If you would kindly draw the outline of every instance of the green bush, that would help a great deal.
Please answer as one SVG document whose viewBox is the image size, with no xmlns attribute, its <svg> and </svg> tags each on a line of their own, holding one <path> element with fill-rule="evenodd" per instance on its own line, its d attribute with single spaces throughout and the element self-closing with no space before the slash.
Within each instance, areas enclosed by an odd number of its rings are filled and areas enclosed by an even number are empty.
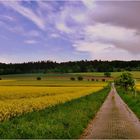
<svg viewBox="0 0 140 140">
<path fill-rule="evenodd" d="M 105 80 L 107 79 L 102 79 L 103 82 L 107 81 Z"/>
<path fill-rule="evenodd" d="M 73 77 L 71 77 L 70 80 L 75 81 L 75 78 Z"/>
<path fill-rule="evenodd" d="M 41 77 L 38 77 L 35 79 L 40 80 L 41 80 Z"/>
<path fill-rule="evenodd" d="M 95 79 L 91 79 L 91 81 L 95 81 Z"/>
<path fill-rule="evenodd" d="M 126 92 L 128 89 L 134 90 L 135 86 L 135 80 L 133 78 L 132 74 L 127 72 L 123 72 L 125 73 L 121 73 L 123 74 L 119 76 L 115 81 L 115 85 L 119 86 L 125 89 Z"/>
<path fill-rule="evenodd" d="M 109 77 L 111 76 L 111 73 L 110 72 L 106 72 L 105 71 L 104 76 Z"/>
<path fill-rule="evenodd" d="M 81 80 L 82 82 L 83 78 L 82 76 L 78 76 L 77 78 L 80 82 Z"/>
</svg>

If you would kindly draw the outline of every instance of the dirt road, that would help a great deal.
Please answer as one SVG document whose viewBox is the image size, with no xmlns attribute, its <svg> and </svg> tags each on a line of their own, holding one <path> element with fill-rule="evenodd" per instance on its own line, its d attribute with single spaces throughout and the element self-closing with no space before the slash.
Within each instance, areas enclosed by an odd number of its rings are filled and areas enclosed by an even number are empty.
<svg viewBox="0 0 140 140">
<path fill-rule="evenodd" d="M 138 119 L 135 115 L 122 100 L 116 91 L 116 90 L 113 84 L 112 87 L 112 88 L 107 98 L 97 114 L 95 118 L 91 122 L 85 131 L 81 138 L 86 139 L 119 139 L 119 138 L 123 139 L 127 138 L 130 139 L 134 139 L 139 138 L 140 140 L 140 123 Z"/>
</svg>

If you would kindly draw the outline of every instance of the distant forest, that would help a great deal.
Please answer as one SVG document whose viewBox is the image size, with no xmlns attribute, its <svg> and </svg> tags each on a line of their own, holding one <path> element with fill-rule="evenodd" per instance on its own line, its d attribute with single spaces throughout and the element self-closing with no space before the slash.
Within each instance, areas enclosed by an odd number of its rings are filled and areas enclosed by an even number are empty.
<svg viewBox="0 0 140 140">
<path fill-rule="evenodd" d="M 140 61 L 106 61 L 96 60 L 92 61 L 82 60 L 83 61 L 65 62 L 60 63 L 49 61 L 41 61 L 35 62 L 21 63 L 11 64 L 0 63 L 0 73 L 1 75 L 8 74 L 15 74 L 32 73 L 67 73 L 86 72 L 118 72 L 128 70 L 126 71 L 131 71 L 135 70 L 136 71 L 140 71 Z"/>
</svg>

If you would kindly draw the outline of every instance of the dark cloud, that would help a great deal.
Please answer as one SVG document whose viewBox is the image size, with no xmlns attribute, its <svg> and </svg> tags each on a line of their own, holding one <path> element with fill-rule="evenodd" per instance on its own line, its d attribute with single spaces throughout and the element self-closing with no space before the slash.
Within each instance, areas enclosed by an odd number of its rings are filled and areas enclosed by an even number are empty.
<svg viewBox="0 0 140 140">
<path fill-rule="evenodd" d="M 134 28 L 140 30 L 140 19 L 139 15 L 140 11 L 140 1 L 100 1 L 96 2 L 97 5 L 95 10 L 91 13 L 93 23 L 94 22 L 110 23 L 116 25 L 123 26 L 127 28 Z"/>
</svg>

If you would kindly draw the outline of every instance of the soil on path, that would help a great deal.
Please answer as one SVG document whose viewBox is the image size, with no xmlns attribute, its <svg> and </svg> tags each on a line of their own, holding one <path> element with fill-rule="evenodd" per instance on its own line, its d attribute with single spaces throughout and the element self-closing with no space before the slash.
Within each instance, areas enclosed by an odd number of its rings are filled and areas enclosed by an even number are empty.
<svg viewBox="0 0 140 140">
<path fill-rule="evenodd" d="M 112 88 L 107 98 L 100 109 L 96 116 L 91 122 L 81 137 L 83 139 L 127 139 L 125 138 L 132 139 L 136 139 L 136 138 L 140 139 L 140 123 L 137 117 L 136 116 L 128 107 L 123 101 L 118 94 L 113 84 L 112 87 Z"/>
</svg>

